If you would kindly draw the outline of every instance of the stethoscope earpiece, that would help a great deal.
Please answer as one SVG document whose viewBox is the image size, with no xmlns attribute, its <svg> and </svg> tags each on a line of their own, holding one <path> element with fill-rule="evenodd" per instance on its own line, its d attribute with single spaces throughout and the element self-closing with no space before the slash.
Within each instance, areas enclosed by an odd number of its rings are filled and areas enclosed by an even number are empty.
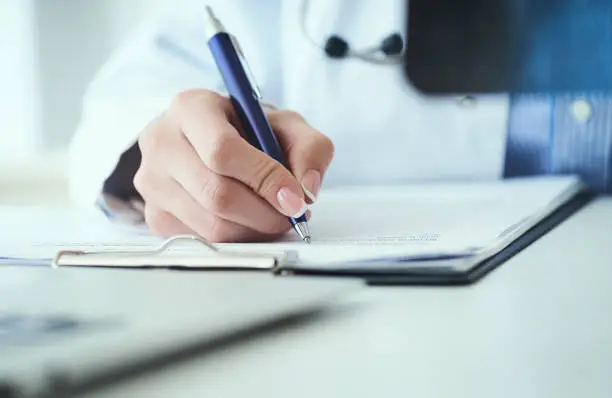
<svg viewBox="0 0 612 398">
<path fill-rule="evenodd" d="M 402 53 L 404 45 L 403 40 L 400 34 L 394 33 L 385 38 L 381 43 L 380 50 L 384 53 L 389 56 L 399 55 Z"/>
<path fill-rule="evenodd" d="M 399 33 L 393 33 L 383 39 L 378 46 L 366 49 L 358 50 L 352 49 L 347 40 L 336 34 L 330 35 L 322 46 L 310 37 L 306 28 L 306 20 L 308 0 L 303 0 L 301 11 L 301 24 L 302 32 L 311 43 L 315 46 L 321 48 L 328 57 L 334 59 L 341 59 L 351 57 L 359 59 L 366 62 L 377 64 L 396 64 L 401 62 L 404 45 L 403 39 Z"/>
<path fill-rule="evenodd" d="M 328 38 L 324 47 L 325 53 L 331 58 L 344 58 L 348 54 L 349 50 L 349 45 L 345 40 L 340 37 L 336 35 L 333 35 Z"/>
<path fill-rule="evenodd" d="M 385 56 L 390 57 L 397 56 L 401 54 L 403 50 L 403 41 L 401 35 L 395 33 L 388 36 L 381 42 L 380 46 L 367 50 L 359 52 L 357 55 L 362 59 L 375 56 L 377 52 L 382 52 Z M 328 57 L 336 59 L 346 58 L 350 53 L 350 48 L 348 42 L 338 35 L 332 35 L 327 40 L 324 47 L 324 50 Z"/>
</svg>

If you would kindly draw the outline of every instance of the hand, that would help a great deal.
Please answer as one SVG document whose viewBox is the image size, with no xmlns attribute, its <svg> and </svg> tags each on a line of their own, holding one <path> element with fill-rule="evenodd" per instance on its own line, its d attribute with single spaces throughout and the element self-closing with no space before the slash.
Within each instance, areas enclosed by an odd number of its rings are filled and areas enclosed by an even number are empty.
<svg viewBox="0 0 612 398">
<path fill-rule="evenodd" d="M 134 185 L 145 201 L 145 220 L 155 234 L 166 236 L 177 234 L 195 234 L 213 242 L 237 242 L 269 240 L 291 229 L 287 216 L 301 216 L 306 210 L 306 202 L 312 202 L 318 193 L 322 179 L 332 159 L 334 150 L 332 142 L 325 136 L 308 125 L 302 117 L 294 112 L 282 110 L 269 112 L 268 117 L 286 156 L 291 172 L 264 153 L 250 145 L 237 129 L 236 116 L 228 98 L 207 90 L 193 90 L 178 94 L 166 113 L 150 124 L 140 135 L 138 143 L 142 156 L 141 164 L 134 178 Z"/>
</svg>

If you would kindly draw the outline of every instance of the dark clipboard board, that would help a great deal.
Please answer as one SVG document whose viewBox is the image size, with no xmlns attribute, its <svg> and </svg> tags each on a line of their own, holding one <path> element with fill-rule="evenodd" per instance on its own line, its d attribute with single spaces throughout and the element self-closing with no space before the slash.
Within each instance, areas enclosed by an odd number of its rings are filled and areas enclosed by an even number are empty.
<svg viewBox="0 0 612 398">
<path fill-rule="evenodd" d="M 396 263 L 391 268 L 383 262 L 375 263 L 369 263 L 367 269 L 361 266 L 352 269 L 343 267 L 342 269 L 316 269 L 290 265 L 278 268 L 276 272 L 282 275 L 292 275 L 363 278 L 369 286 L 464 286 L 473 284 L 481 280 L 487 275 L 566 220 L 590 202 L 597 195 L 588 189 L 577 194 L 519 237 L 511 242 L 502 250 L 464 270 L 453 269 L 451 262 L 448 267 L 439 268 L 415 267 L 398 268 Z M 446 260 L 450 261 L 462 261 L 460 260 Z"/>
</svg>

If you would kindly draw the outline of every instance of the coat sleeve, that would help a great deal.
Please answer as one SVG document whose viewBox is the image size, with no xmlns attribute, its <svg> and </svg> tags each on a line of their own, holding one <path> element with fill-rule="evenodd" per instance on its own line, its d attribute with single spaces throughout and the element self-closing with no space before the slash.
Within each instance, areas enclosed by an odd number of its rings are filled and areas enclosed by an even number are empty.
<svg viewBox="0 0 612 398">
<path fill-rule="evenodd" d="M 139 133 L 168 107 L 175 95 L 187 89 L 202 88 L 224 92 L 222 81 L 208 49 L 204 29 L 205 14 L 204 3 L 196 0 L 175 0 L 162 7 L 140 26 L 136 28 L 132 36 L 114 52 L 93 78 L 84 95 L 80 119 L 69 150 L 69 189 L 72 202 L 79 206 L 93 206 L 100 203 L 100 197 L 107 194 L 124 201 L 137 194 L 131 180 L 140 163 L 140 155 L 136 142 Z M 230 31 L 238 37 L 261 87 L 265 84 L 268 53 L 276 50 L 267 37 L 254 34 L 262 22 L 269 19 L 272 26 L 277 20 L 275 14 L 280 6 L 271 0 L 264 8 L 249 0 L 213 0 L 207 2 Z"/>
</svg>

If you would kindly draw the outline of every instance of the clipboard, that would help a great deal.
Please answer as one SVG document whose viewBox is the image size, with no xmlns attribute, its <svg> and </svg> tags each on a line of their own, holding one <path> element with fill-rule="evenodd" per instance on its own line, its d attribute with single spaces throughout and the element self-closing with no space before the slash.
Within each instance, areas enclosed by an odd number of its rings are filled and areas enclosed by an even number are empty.
<svg viewBox="0 0 612 398">
<path fill-rule="evenodd" d="M 152 250 L 119 250 L 100 251 L 60 250 L 52 260 L 52 268 L 69 267 L 128 268 L 143 269 L 160 268 L 164 269 L 199 270 L 258 270 L 274 272 L 280 266 L 297 263 L 297 253 L 292 251 L 261 253 L 221 250 L 213 244 L 199 237 L 191 235 L 177 235 L 169 238 Z M 181 254 L 180 243 L 188 243 L 195 244 L 200 251 L 196 256 L 191 250 L 189 255 Z"/>
<path fill-rule="evenodd" d="M 473 284 L 481 280 L 487 275 L 566 220 L 594 199 L 598 195 L 593 191 L 585 188 L 541 220 L 534 226 L 511 241 L 503 248 L 488 255 L 483 256 L 467 253 L 452 255 L 433 256 L 429 258 L 414 258 L 403 261 L 369 261 L 365 263 L 356 262 L 354 267 L 340 266 L 336 268 L 327 268 L 305 267 L 303 265 L 287 264 L 274 270 L 285 275 L 298 275 L 338 277 L 356 277 L 365 279 L 366 283 L 371 286 L 464 286 Z"/>
<path fill-rule="evenodd" d="M 142 251 L 85 251 L 65 250 L 59 251 L 52 261 L 52 266 L 56 268 L 67 267 L 100 267 L 146 269 L 156 268 L 182 270 L 232 270 L 269 272 L 276 276 L 310 276 L 350 278 L 363 279 L 368 285 L 379 286 L 431 285 L 438 286 L 452 286 L 469 285 L 481 280 L 492 271 L 570 217 L 597 196 L 592 190 L 582 189 L 565 201 L 527 230 L 514 237 L 498 250 L 493 250 L 487 253 L 470 252 L 431 256 L 402 258 L 390 260 L 366 260 L 340 264 L 311 265 L 301 262 L 296 251 L 265 252 L 248 252 L 223 250 L 200 237 L 188 235 L 180 235 L 169 238 L 153 250 Z M 181 255 L 181 251 L 172 251 L 182 243 L 193 243 L 203 250 L 195 256 L 193 250 L 187 255 Z"/>
</svg>

